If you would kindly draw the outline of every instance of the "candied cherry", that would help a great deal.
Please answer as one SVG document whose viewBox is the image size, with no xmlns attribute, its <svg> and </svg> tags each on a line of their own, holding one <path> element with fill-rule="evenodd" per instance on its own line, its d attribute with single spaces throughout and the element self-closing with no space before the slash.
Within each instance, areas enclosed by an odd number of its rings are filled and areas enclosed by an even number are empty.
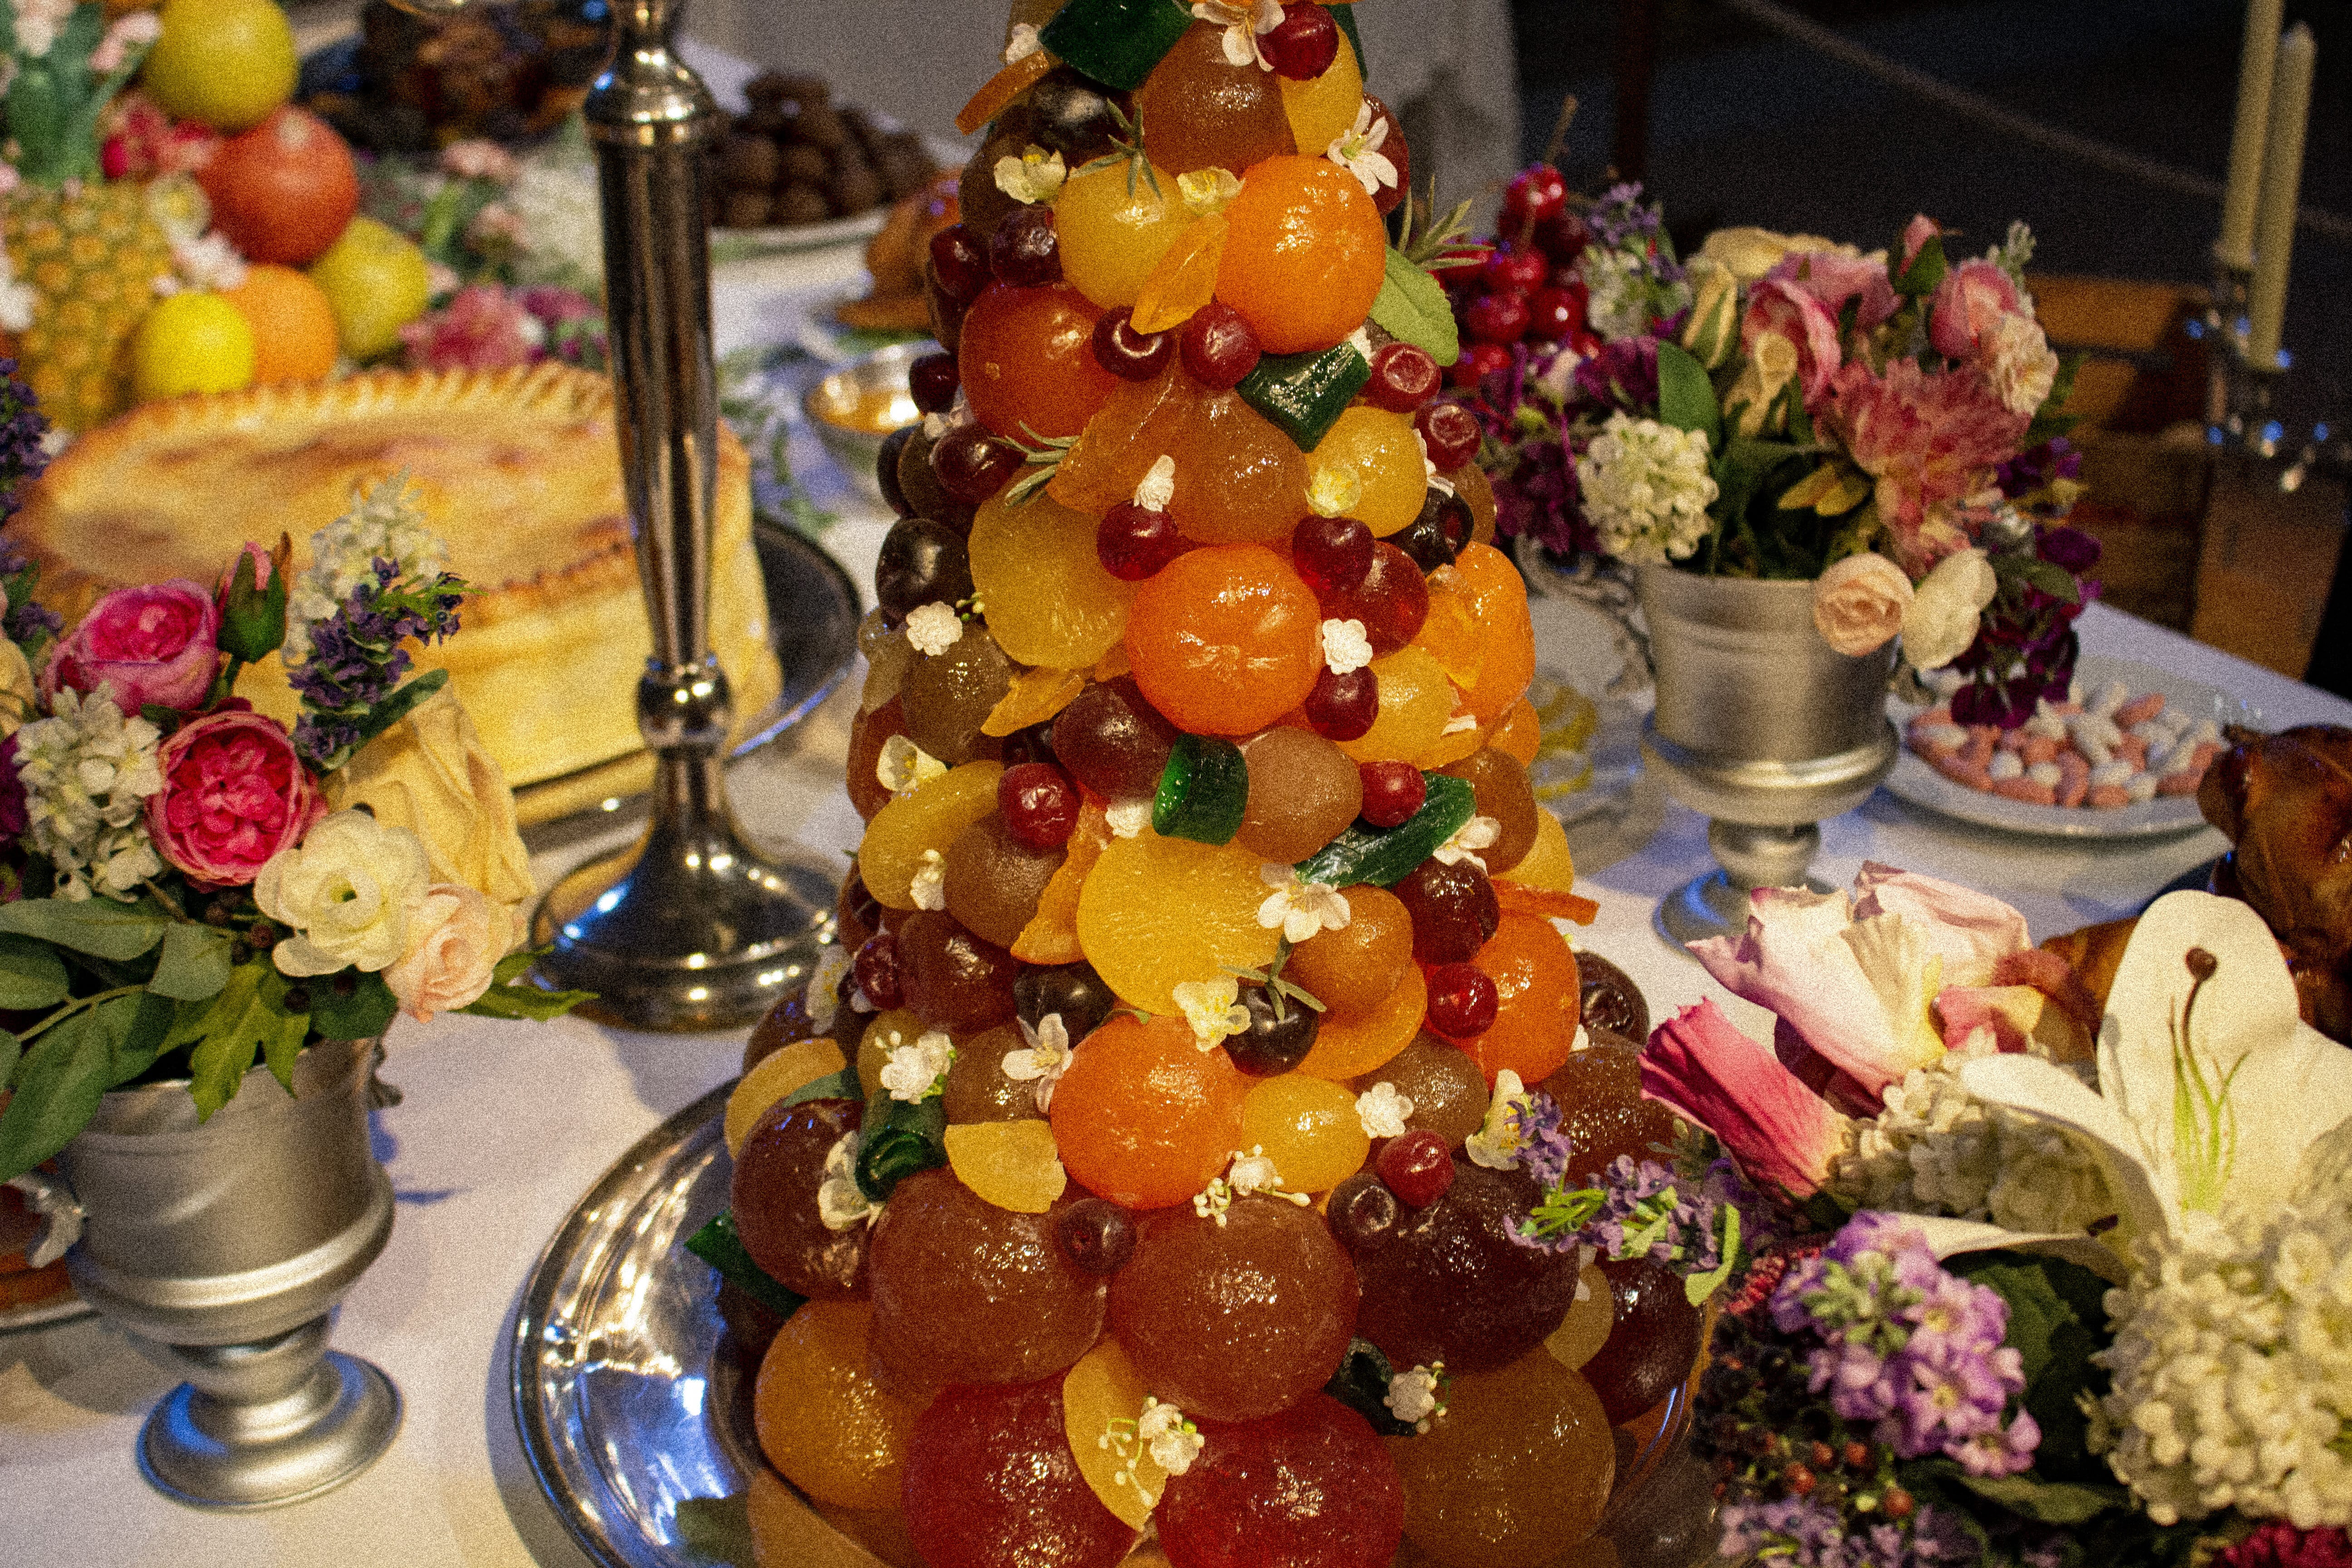
<svg viewBox="0 0 2352 1568">
<path fill-rule="evenodd" d="M 919 429 L 919 425 L 910 424 L 891 432 L 886 437 L 877 453 L 874 468 L 874 478 L 878 490 L 887 506 L 898 517 L 910 516 L 914 510 L 899 480 L 898 469 L 904 452 Z"/>
<path fill-rule="evenodd" d="M 1464 322 L 1472 336 L 1480 342 L 1505 346 L 1520 341 L 1527 333 L 1533 318 L 1527 295 L 1515 291 L 1487 293 L 1473 300 L 1465 311 Z"/>
<path fill-rule="evenodd" d="M 1304 712 L 1318 735 L 1334 742 L 1359 740 L 1371 730 L 1379 715 L 1379 679 L 1369 667 L 1342 673 L 1326 668 L 1318 674 L 1303 704 Z"/>
<path fill-rule="evenodd" d="M 1557 169 L 1549 164 L 1538 164 L 1522 171 L 1511 180 L 1507 189 L 1502 208 L 1502 226 L 1514 231 L 1528 221 L 1544 219 L 1565 209 L 1567 195 L 1566 181 Z"/>
<path fill-rule="evenodd" d="M 1433 398 L 1443 384 L 1442 372 L 1432 354 L 1417 345 L 1399 342 L 1386 344 L 1374 353 L 1371 362 L 1371 378 L 1363 394 L 1375 405 L 1392 412 L 1411 414 Z"/>
<path fill-rule="evenodd" d="M 1412 1131 L 1387 1141 L 1376 1159 L 1375 1169 L 1381 1180 L 1404 1203 L 1415 1208 L 1425 1208 L 1441 1199 L 1453 1184 L 1455 1173 L 1447 1140 L 1433 1131 Z"/>
<path fill-rule="evenodd" d="M 1429 972 L 1428 1026 L 1435 1033 L 1451 1040 L 1461 1040 L 1485 1034 L 1496 1021 L 1499 997 L 1495 980 L 1474 963 L 1457 963 L 1436 966 Z"/>
<path fill-rule="evenodd" d="M 1284 11 L 1282 23 L 1258 38 L 1258 49 L 1276 75 L 1296 81 L 1310 81 L 1323 75 L 1334 62 L 1341 41 L 1338 26 L 1328 9 L 1311 0 L 1294 0 Z"/>
<path fill-rule="evenodd" d="M 1309 516 L 1294 527 L 1291 542 L 1294 566 L 1299 576 L 1319 598 L 1333 592 L 1360 584 L 1372 563 L 1374 539 L 1364 523 L 1350 518 Z"/>
<path fill-rule="evenodd" d="M 1431 487 L 1420 517 L 1391 539 L 1426 574 L 1452 564 L 1474 532 L 1475 520 L 1467 501 Z"/>
<path fill-rule="evenodd" d="M 877 605 L 894 626 L 923 604 L 940 602 L 952 605 L 972 594 L 967 542 L 945 524 L 919 517 L 899 519 L 886 535 L 875 567 Z"/>
<path fill-rule="evenodd" d="M 1464 405 L 1449 401 L 1432 403 L 1415 416 L 1415 426 L 1427 447 L 1431 461 L 1442 471 L 1451 471 L 1467 466 L 1477 455 L 1482 433 L 1475 416 Z"/>
<path fill-rule="evenodd" d="M 1062 281 L 1063 270 L 1054 212 L 1050 206 L 1032 205 L 1019 208 L 1001 222 L 989 242 L 990 269 L 998 281 L 1018 287 L 1036 287 Z"/>
<path fill-rule="evenodd" d="M 1489 374 L 1507 370 L 1511 363 L 1510 351 L 1502 345 L 1481 341 L 1464 343 L 1458 360 L 1446 371 L 1449 384 L 1457 388 L 1476 390 Z"/>
<path fill-rule="evenodd" d="M 992 280 L 988 242 L 966 225 L 957 224 L 934 234 L 929 245 L 933 281 L 939 291 L 950 300 L 965 306 L 978 299 Z"/>
<path fill-rule="evenodd" d="M 1213 300 L 1192 315 L 1181 330 L 1180 356 L 1186 371 L 1202 385 L 1220 392 L 1238 385 L 1255 367 L 1264 351 L 1247 321 L 1233 308 Z"/>
<path fill-rule="evenodd" d="M 1384 540 L 1374 542 L 1371 563 L 1361 580 L 1350 586 L 1335 588 L 1318 596 L 1325 617 L 1360 621 L 1376 657 L 1394 653 L 1412 642 L 1428 616 L 1429 590 L 1421 568 L 1402 550 Z"/>
<path fill-rule="evenodd" d="M 1588 300 L 1584 292 L 1562 287 L 1544 287 L 1528 296 L 1530 314 L 1529 334 L 1538 339 L 1554 342 L 1568 340 L 1586 325 Z"/>
<path fill-rule="evenodd" d="M 902 1005 L 904 995 L 896 936 L 887 931 L 877 932 L 859 947 L 853 960 L 852 972 L 859 991 L 878 1009 L 887 1011 Z"/>
<path fill-rule="evenodd" d="M 1401 1215 L 1399 1197 L 1372 1172 L 1362 1172 L 1341 1182 L 1328 1194 L 1325 1215 L 1334 1237 L 1353 1256 L 1360 1258 L 1392 1236 Z"/>
<path fill-rule="evenodd" d="M 1505 243 L 1494 247 L 1480 271 L 1480 283 L 1490 292 L 1526 293 L 1542 286 L 1550 279 L 1551 262 L 1538 248 Z"/>
<path fill-rule="evenodd" d="M 960 384 L 960 374 L 955 355 L 939 353 L 917 358 L 908 367 L 909 391 L 917 408 L 926 414 L 945 414 L 952 407 Z"/>
<path fill-rule="evenodd" d="M 1115 505 L 1102 517 L 1096 532 L 1097 554 L 1106 573 L 1124 582 L 1139 582 L 1156 574 L 1189 547 L 1170 513 L 1126 500 Z"/>
<path fill-rule="evenodd" d="M 1421 771 L 1404 761 L 1368 762 L 1358 764 L 1363 790 L 1362 818 L 1374 827 L 1391 828 L 1401 826 L 1420 811 L 1426 801 L 1427 782 Z"/>
<path fill-rule="evenodd" d="M 1116 996 L 1091 964 L 1082 962 L 1072 964 L 1025 968 L 1013 984 L 1018 1018 L 1034 1031 L 1048 1015 L 1059 1016 L 1071 1046 L 1077 1045 L 1107 1020 L 1118 1004 Z"/>
<path fill-rule="evenodd" d="M 956 500 L 975 507 L 990 500 L 1024 468 L 1023 455 L 1008 442 L 997 437 L 977 424 L 952 426 L 931 448 L 931 466 L 942 487 Z"/>
<path fill-rule="evenodd" d="M 1079 795 L 1066 773 L 1045 763 L 1028 763 L 1007 768 L 997 783 L 998 807 L 1012 836 L 1022 844 L 1039 851 L 1057 848 L 1066 844 L 1077 820 Z"/>
<path fill-rule="evenodd" d="M 1293 998 L 1280 997 L 1268 986 L 1244 984 L 1237 998 L 1249 1014 L 1249 1027 L 1224 1042 L 1228 1054 L 1242 1072 L 1259 1079 L 1287 1073 L 1311 1051 L 1318 1027 L 1317 1012 Z"/>
<path fill-rule="evenodd" d="M 1084 1272 L 1099 1276 L 1110 1276 L 1124 1268 L 1134 1253 L 1137 1240 L 1137 1225 L 1129 1211 L 1106 1200 L 1089 1197 L 1074 1201 L 1062 1208 L 1055 1222 L 1056 1241 L 1072 1264 Z"/>
<path fill-rule="evenodd" d="M 1089 683 L 1053 719 L 1052 734 L 1055 755 L 1087 790 L 1101 800 L 1114 802 L 1151 795 L 1167 763 L 1178 730 L 1145 698 L 1132 676 L 1118 676 L 1108 681 Z"/>
<path fill-rule="evenodd" d="M 1106 311 L 1095 325 L 1091 345 L 1097 363 L 1114 375 L 1128 382 L 1149 382 L 1161 373 L 1177 349 L 1177 340 L 1173 332 L 1142 333 L 1133 326 L 1131 306 L 1119 306 Z"/>
<path fill-rule="evenodd" d="M 1484 872 L 1466 859 L 1449 865 L 1432 857 L 1395 885 L 1393 891 L 1405 906 L 1413 925 L 1413 958 L 1426 966 L 1467 962 L 1493 937 L 1502 919 L 1492 884 Z"/>
</svg>

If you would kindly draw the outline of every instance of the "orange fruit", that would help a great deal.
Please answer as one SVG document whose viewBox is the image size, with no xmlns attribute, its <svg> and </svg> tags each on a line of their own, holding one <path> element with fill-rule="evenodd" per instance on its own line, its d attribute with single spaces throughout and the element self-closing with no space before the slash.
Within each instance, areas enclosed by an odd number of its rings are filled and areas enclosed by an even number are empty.
<svg viewBox="0 0 2352 1568">
<path fill-rule="evenodd" d="M 1549 920 L 1528 914 L 1505 913 L 1493 938 L 1480 949 L 1474 962 L 1494 980 L 1499 997 L 1496 1021 L 1484 1035 L 1456 1043 L 1476 1061 L 1490 1083 L 1507 1068 L 1528 1084 L 1539 1083 L 1560 1067 L 1571 1053 L 1580 1010 L 1580 973 L 1572 951 Z"/>
<path fill-rule="evenodd" d="M 197 178 L 213 207 L 213 224 L 251 261 L 308 266 L 332 247 L 358 209 L 361 195 L 351 148 L 327 122 L 299 107 L 285 104 L 253 127 L 225 141 Z"/>
<path fill-rule="evenodd" d="M 1202 1052 L 1184 1016 L 1162 1013 L 1145 1023 L 1121 1013 L 1089 1035 L 1056 1087 L 1051 1107 L 1052 1129 L 1068 1173 L 1089 1191 L 1131 1209 L 1164 1208 L 1185 1203 L 1223 1170 L 1240 1138 L 1243 1103 L 1252 1085 L 1221 1047 Z"/>
<path fill-rule="evenodd" d="M 1275 722 L 1305 701 L 1322 666 L 1318 602 L 1282 556 L 1259 544 L 1230 544 L 1188 552 L 1139 586 L 1128 616 L 1127 647 L 1137 682 L 1155 709 L 1183 729 L 1198 734 L 1246 736 Z"/>
<path fill-rule="evenodd" d="M 252 330 L 256 349 L 254 384 L 324 379 L 333 369 L 340 346 L 335 315 L 325 291 L 301 271 L 278 264 L 259 264 L 249 267 L 245 281 L 223 295 L 240 311 Z"/>
<path fill-rule="evenodd" d="M 1225 213 L 1228 231 L 1219 268 L 1216 296 L 1242 314 L 1267 353 L 1289 353 L 1329 347 L 1363 324 L 1385 279 L 1387 238 L 1378 210 L 1355 176 L 1323 156 L 1285 155 L 1266 159 L 1249 168 L 1242 191 Z"/>
</svg>

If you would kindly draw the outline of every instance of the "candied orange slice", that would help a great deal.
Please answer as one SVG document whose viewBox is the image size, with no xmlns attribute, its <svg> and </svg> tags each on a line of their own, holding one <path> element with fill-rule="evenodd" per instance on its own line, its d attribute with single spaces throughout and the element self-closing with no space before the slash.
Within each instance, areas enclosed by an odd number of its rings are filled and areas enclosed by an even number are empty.
<svg viewBox="0 0 2352 1568">
<path fill-rule="evenodd" d="M 1006 736 L 1055 717 L 1083 688 L 1087 677 L 1081 670 L 1037 667 L 1016 675 L 1005 695 L 982 723 L 982 733 L 993 737 Z"/>
<path fill-rule="evenodd" d="M 1213 298 L 1229 230 L 1229 222 L 1223 214 L 1213 214 L 1194 220 L 1175 238 L 1139 290 L 1131 318 L 1136 331 L 1148 333 L 1163 331 L 1182 324 Z"/>
<path fill-rule="evenodd" d="M 973 1194 L 997 1207 L 1024 1214 L 1046 1214 L 1066 1188 L 1067 1181 L 1050 1124 L 1040 1118 L 1008 1121 L 986 1121 L 950 1125 L 944 1131 L 944 1146 L 952 1172 Z"/>
<path fill-rule="evenodd" d="M 1103 806 L 1087 801 L 1081 807 L 1078 820 L 1066 845 L 1065 861 L 1047 882 L 1036 912 L 1009 951 L 1024 963 L 1051 965 L 1077 963 L 1085 956 L 1076 924 L 1083 884 L 1111 837 Z"/>
<path fill-rule="evenodd" d="M 970 136 L 998 117 L 1003 110 L 1052 70 L 1055 63 L 1052 56 L 1040 48 L 1003 68 L 985 83 L 958 113 L 954 121 L 960 134 Z"/>
<path fill-rule="evenodd" d="M 1593 900 L 1573 893 L 1517 884 L 1499 878 L 1492 883 L 1501 911 L 1569 920 L 1579 924 L 1591 925 L 1598 916 L 1599 905 Z"/>
<path fill-rule="evenodd" d="M 1390 996 L 1370 1013 L 1351 1020 L 1328 1012 L 1322 1018 L 1314 1047 L 1296 1071 L 1334 1080 L 1351 1079 L 1381 1067 L 1410 1044 L 1421 1029 L 1427 1005 L 1427 986 L 1419 966 L 1409 966 Z"/>
</svg>

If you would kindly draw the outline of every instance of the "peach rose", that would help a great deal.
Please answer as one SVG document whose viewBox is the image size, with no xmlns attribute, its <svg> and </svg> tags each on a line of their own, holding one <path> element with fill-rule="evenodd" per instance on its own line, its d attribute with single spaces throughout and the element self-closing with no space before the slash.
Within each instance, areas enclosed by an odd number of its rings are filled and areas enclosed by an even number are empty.
<svg viewBox="0 0 2352 1568">
<path fill-rule="evenodd" d="M 411 921 L 411 946 L 404 955 L 383 971 L 383 979 L 404 1011 L 420 1021 L 429 1021 L 436 1011 L 464 1007 L 480 997 L 489 986 L 496 963 L 513 947 L 517 933 L 515 918 L 504 908 L 491 903 L 473 888 L 458 883 L 437 883 L 430 886 Z"/>
<path fill-rule="evenodd" d="M 1901 568 L 1885 555 L 1867 552 L 1843 558 L 1831 565 L 1816 582 L 1812 606 L 1814 624 L 1832 650 L 1846 656 L 1867 655 L 1883 647 L 1904 628 L 1905 615 L 1914 597 L 1913 584 Z"/>
</svg>

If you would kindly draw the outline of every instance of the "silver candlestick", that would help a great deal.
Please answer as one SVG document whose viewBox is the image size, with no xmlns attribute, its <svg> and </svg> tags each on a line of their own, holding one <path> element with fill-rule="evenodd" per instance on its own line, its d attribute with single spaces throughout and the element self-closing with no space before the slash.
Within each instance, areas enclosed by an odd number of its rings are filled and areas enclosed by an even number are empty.
<svg viewBox="0 0 2352 1568">
<path fill-rule="evenodd" d="M 649 825 L 636 846 L 572 872 L 543 900 L 533 921 L 533 942 L 551 947 L 541 969 L 556 984 L 596 992 L 595 1011 L 631 1026 L 667 1030 L 712 1029 L 749 1022 L 811 969 L 831 929 L 834 879 L 814 855 L 755 848 L 733 817 L 722 770 L 731 710 L 728 681 L 709 648 L 709 609 L 717 451 L 717 378 L 713 357 L 707 221 L 708 148 L 721 120 L 705 84 L 672 50 L 680 0 L 620 0 L 613 5 L 614 51 L 583 106 L 599 167 L 606 294 L 621 462 L 655 649 L 635 696 L 640 730 L 656 762 Z M 400 0 L 428 15 L 460 10 L 469 0 Z"/>
</svg>

